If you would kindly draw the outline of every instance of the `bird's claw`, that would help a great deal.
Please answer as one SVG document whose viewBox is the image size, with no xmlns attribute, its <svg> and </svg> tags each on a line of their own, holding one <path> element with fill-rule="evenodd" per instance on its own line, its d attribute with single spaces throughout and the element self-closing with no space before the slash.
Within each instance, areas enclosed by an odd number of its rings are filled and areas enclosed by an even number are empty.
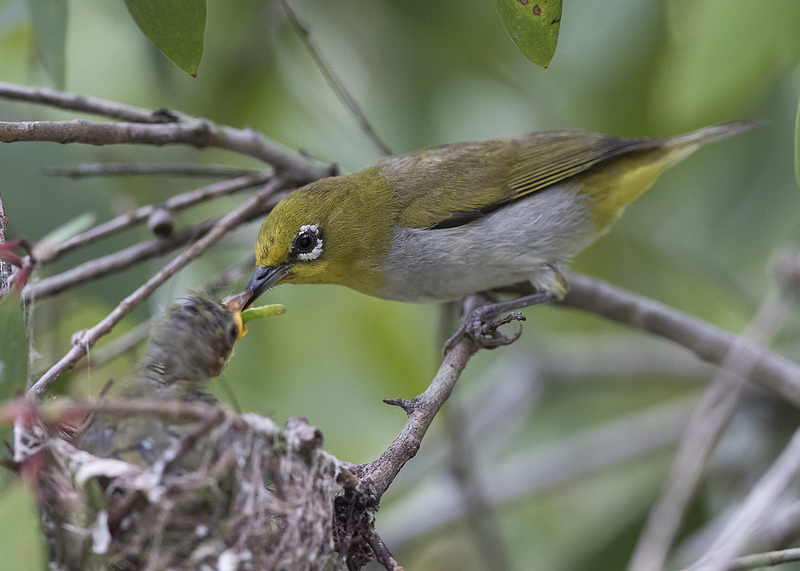
<svg viewBox="0 0 800 571">
<path fill-rule="evenodd" d="M 521 328 L 510 337 L 499 330 L 500 326 L 516 321 L 526 321 L 525 317 L 520 312 L 512 312 L 502 316 L 496 314 L 487 307 L 483 306 L 474 309 L 455 334 L 448 339 L 444 347 L 444 354 L 448 353 L 463 336 L 469 337 L 479 348 L 492 349 L 511 344 L 521 336 Z"/>
</svg>

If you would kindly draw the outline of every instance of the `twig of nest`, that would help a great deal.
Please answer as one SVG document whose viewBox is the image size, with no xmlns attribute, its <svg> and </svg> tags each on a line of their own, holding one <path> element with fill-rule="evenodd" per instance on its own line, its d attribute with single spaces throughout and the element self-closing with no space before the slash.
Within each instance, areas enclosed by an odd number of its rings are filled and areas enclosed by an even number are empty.
<svg viewBox="0 0 800 571">
<path fill-rule="evenodd" d="M 252 414 L 237 415 L 222 407 L 193 404 L 192 409 L 206 411 L 193 432 L 163 452 L 157 461 L 145 467 L 112 458 L 97 458 L 59 437 L 51 437 L 39 453 L 43 462 L 36 478 L 47 540 L 51 551 L 51 569 L 261 569 L 320 570 L 336 558 L 341 532 L 335 528 L 334 500 L 343 490 L 352 489 L 355 479 L 340 461 L 321 450 L 322 434 L 303 419 L 293 418 L 281 429 L 269 419 Z"/>
</svg>

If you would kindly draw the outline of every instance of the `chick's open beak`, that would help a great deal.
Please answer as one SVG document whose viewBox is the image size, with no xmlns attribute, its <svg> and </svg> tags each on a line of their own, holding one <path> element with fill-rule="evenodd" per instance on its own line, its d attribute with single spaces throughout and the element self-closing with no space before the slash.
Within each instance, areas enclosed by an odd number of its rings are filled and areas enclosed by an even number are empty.
<svg viewBox="0 0 800 571">
<path fill-rule="evenodd" d="M 227 307 L 233 317 L 238 332 L 237 341 L 241 339 L 246 334 L 247 330 L 242 317 L 241 313 L 244 309 L 246 305 L 250 303 L 253 292 L 246 290 L 238 294 L 229 296 L 222 300 L 222 304 Z"/>
<path fill-rule="evenodd" d="M 245 309 L 256 300 L 259 296 L 270 288 L 278 283 L 285 277 L 289 270 L 289 265 L 280 265 L 278 266 L 257 266 L 250 281 L 241 295 L 243 296 L 250 293 L 250 298 L 245 300 L 242 308 Z"/>
</svg>

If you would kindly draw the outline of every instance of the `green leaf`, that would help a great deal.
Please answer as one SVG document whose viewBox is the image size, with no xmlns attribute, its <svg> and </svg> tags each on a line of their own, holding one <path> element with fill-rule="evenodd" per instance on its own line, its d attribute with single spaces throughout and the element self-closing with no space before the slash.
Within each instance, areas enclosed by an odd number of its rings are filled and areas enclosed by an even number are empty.
<svg viewBox="0 0 800 571">
<path fill-rule="evenodd" d="M 507 31 L 519 49 L 528 59 L 544 68 L 548 66 L 555 52 L 560 26 L 562 10 L 562 0 L 495 0 L 495 6 Z"/>
<path fill-rule="evenodd" d="M 67 0 L 27 0 L 32 25 L 36 35 L 44 66 L 52 77 L 57 87 L 63 89 L 65 82 L 66 59 L 65 55 L 66 35 L 68 15 L 68 9 Z"/>
<path fill-rule="evenodd" d="M 135 22 L 145 35 L 169 58 L 180 68 L 195 77 L 202 59 L 206 21 L 206 0 L 124 0 Z"/>
<path fill-rule="evenodd" d="M 798 103 L 798 109 L 796 118 L 795 133 L 794 155 L 795 167 L 795 172 L 796 182 L 800 188 L 800 100 Z"/>
</svg>

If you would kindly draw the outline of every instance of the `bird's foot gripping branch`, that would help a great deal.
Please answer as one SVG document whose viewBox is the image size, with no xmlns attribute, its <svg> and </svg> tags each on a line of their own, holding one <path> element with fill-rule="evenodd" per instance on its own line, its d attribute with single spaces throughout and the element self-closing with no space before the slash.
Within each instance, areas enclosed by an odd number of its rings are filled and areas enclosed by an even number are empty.
<svg viewBox="0 0 800 571">
<path fill-rule="evenodd" d="M 481 348 L 491 349 L 510 344 L 517 340 L 521 334 L 521 327 L 512 337 L 505 334 L 498 329 L 502 326 L 515 321 L 521 322 L 527 319 L 516 310 L 532 306 L 556 302 L 561 297 L 549 292 L 532 291 L 529 285 L 522 284 L 520 291 L 528 293 L 510 300 L 482 305 L 466 310 L 460 329 L 446 341 L 444 349 L 445 353 L 449 352 L 456 340 L 462 336 L 467 336 Z M 564 291 L 568 290 L 565 284 Z"/>
<path fill-rule="evenodd" d="M 521 322 L 526 320 L 525 316 L 515 311 L 502 315 L 503 311 L 497 312 L 492 309 L 492 305 L 477 307 L 466 315 L 460 327 L 446 342 L 444 346 L 444 352 L 448 353 L 460 338 L 467 337 L 480 348 L 491 349 L 511 344 L 521 336 L 521 327 L 513 335 L 509 336 L 500 331 L 501 326 L 514 322 Z"/>
</svg>

